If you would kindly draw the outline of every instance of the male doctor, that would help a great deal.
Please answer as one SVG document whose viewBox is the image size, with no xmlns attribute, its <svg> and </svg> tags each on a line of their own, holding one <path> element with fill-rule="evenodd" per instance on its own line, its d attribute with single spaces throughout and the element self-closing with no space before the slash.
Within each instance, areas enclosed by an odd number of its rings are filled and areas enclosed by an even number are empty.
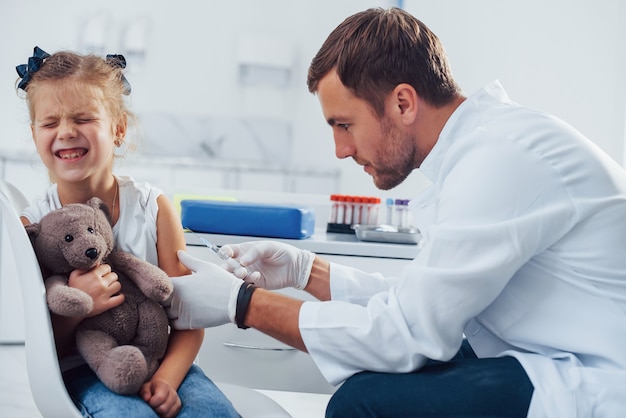
<svg viewBox="0 0 626 418">
<path fill-rule="evenodd" d="M 560 119 L 514 104 L 497 81 L 466 98 L 452 77 L 441 42 L 424 24 L 400 9 L 369 9 L 345 19 L 328 37 L 309 67 L 308 88 L 318 95 L 324 116 L 333 131 L 337 158 L 351 157 L 370 175 L 379 189 L 393 189 L 418 167 L 433 183 L 411 201 L 412 216 L 423 235 L 418 256 L 407 265 L 400 277 L 385 277 L 330 263 L 312 253 L 268 240 L 224 247 L 248 269 L 231 273 L 181 252 L 180 259 L 195 273 L 175 280 L 175 292 L 169 312 L 174 328 L 210 327 L 234 321 L 240 328 L 252 327 L 308 353 L 331 384 L 343 383 L 328 403 L 327 416 L 452 417 L 626 417 L 626 172 L 591 142 Z M 303 289 L 320 300 L 303 302 L 268 290 L 289 287 Z"/>
</svg>

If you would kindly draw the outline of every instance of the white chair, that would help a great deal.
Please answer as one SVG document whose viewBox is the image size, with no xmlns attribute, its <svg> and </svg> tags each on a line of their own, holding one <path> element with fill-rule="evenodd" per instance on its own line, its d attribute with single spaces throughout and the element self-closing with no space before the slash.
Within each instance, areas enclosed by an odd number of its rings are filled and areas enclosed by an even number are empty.
<svg viewBox="0 0 626 418">
<path fill-rule="evenodd" d="M 43 417 L 68 418 L 81 416 L 68 394 L 64 385 L 57 358 L 55 344 L 42 276 L 35 255 L 28 237 L 16 211 L 19 206 L 19 195 L 17 204 L 3 192 L 7 189 L 0 187 L 0 233 L 1 243 L 10 243 L 0 249 L 0 260 L 15 260 L 19 282 L 21 286 L 25 318 L 25 343 L 27 370 L 31 391 L 36 405 Z M 279 404 L 263 394 L 252 389 L 234 385 L 217 383 L 243 417 L 278 418 L 291 417 Z"/>
<path fill-rule="evenodd" d="M 62 378 L 57 358 L 54 338 L 45 296 L 45 289 L 37 260 L 28 237 L 11 200 L 8 199 L 4 193 L 0 193 L 0 213 L 2 225 L 2 233 L 11 238 L 9 242 L 5 239 L 4 243 L 10 242 L 11 246 L 0 248 L 2 259 L 7 260 L 7 256 L 14 258 L 21 287 L 24 305 L 25 325 L 25 345 L 29 383 L 34 400 L 37 407 L 44 417 L 81 417 L 66 391 Z"/>
<path fill-rule="evenodd" d="M 12 277 L 16 275 L 15 262 L 8 262 L 0 265 L 0 344 L 24 344 L 24 323 L 14 321 L 14 316 L 23 317 L 23 307 L 21 299 L 18 295 L 21 293 L 19 283 Z M 9 199 L 17 212 L 21 212 L 21 210 L 28 206 L 28 202 L 24 195 L 12 184 L 0 180 L 0 193 L 4 193 Z"/>
</svg>

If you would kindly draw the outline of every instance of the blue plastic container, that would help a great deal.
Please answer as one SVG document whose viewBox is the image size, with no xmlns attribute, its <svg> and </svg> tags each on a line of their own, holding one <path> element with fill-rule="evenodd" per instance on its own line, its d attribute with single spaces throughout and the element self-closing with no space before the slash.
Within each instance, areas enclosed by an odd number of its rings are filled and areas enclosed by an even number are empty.
<svg viewBox="0 0 626 418">
<path fill-rule="evenodd" d="M 181 200 L 181 218 L 183 226 L 195 232 L 215 233 L 222 234 L 295 239 L 304 239 L 313 235 L 315 227 L 315 218 L 313 208 L 294 205 L 280 205 L 259 203 L 203 200 Z"/>
</svg>

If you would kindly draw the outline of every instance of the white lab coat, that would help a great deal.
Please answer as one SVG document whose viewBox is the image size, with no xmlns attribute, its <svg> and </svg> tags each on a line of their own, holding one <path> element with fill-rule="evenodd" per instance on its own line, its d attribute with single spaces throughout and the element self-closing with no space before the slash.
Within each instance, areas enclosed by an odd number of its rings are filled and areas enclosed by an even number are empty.
<svg viewBox="0 0 626 418">
<path fill-rule="evenodd" d="M 447 360 L 456 353 L 465 334 L 479 357 L 514 356 L 520 361 L 535 387 L 528 417 L 626 417 L 626 172 L 577 131 L 556 118 L 512 103 L 497 81 L 465 100 L 447 122 L 436 145 L 419 169 L 434 183 L 411 202 L 412 216 L 424 235 L 417 258 L 409 263 L 400 278 L 388 278 L 331 263 L 331 302 L 306 302 L 300 312 L 300 327 L 306 347 L 327 380 L 336 385 L 358 371 L 407 372 L 420 368 L 427 359 Z"/>
</svg>

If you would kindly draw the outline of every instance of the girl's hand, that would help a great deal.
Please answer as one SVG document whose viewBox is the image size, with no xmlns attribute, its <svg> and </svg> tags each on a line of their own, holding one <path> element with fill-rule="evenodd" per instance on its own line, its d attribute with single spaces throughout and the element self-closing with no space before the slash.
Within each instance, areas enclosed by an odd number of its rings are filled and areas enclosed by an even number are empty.
<svg viewBox="0 0 626 418">
<path fill-rule="evenodd" d="M 182 404 L 176 390 L 163 380 L 157 380 L 153 379 L 143 384 L 139 392 L 139 396 L 162 418 L 175 418 L 181 408 Z"/>
<path fill-rule="evenodd" d="M 117 274 L 111 271 L 111 267 L 107 264 L 101 264 L 86 272 L 81 270 L 75 270 L 69 275 L 68 286 L 79 289 L 91 296 L 93 303 L 93 309 L 86 317 L 95 316 L 114 307 L 119 305 L 124 302 L 124 296 L 118 293 L 121 289 L 121 284 L 119 283 Z"/>
</svg>

